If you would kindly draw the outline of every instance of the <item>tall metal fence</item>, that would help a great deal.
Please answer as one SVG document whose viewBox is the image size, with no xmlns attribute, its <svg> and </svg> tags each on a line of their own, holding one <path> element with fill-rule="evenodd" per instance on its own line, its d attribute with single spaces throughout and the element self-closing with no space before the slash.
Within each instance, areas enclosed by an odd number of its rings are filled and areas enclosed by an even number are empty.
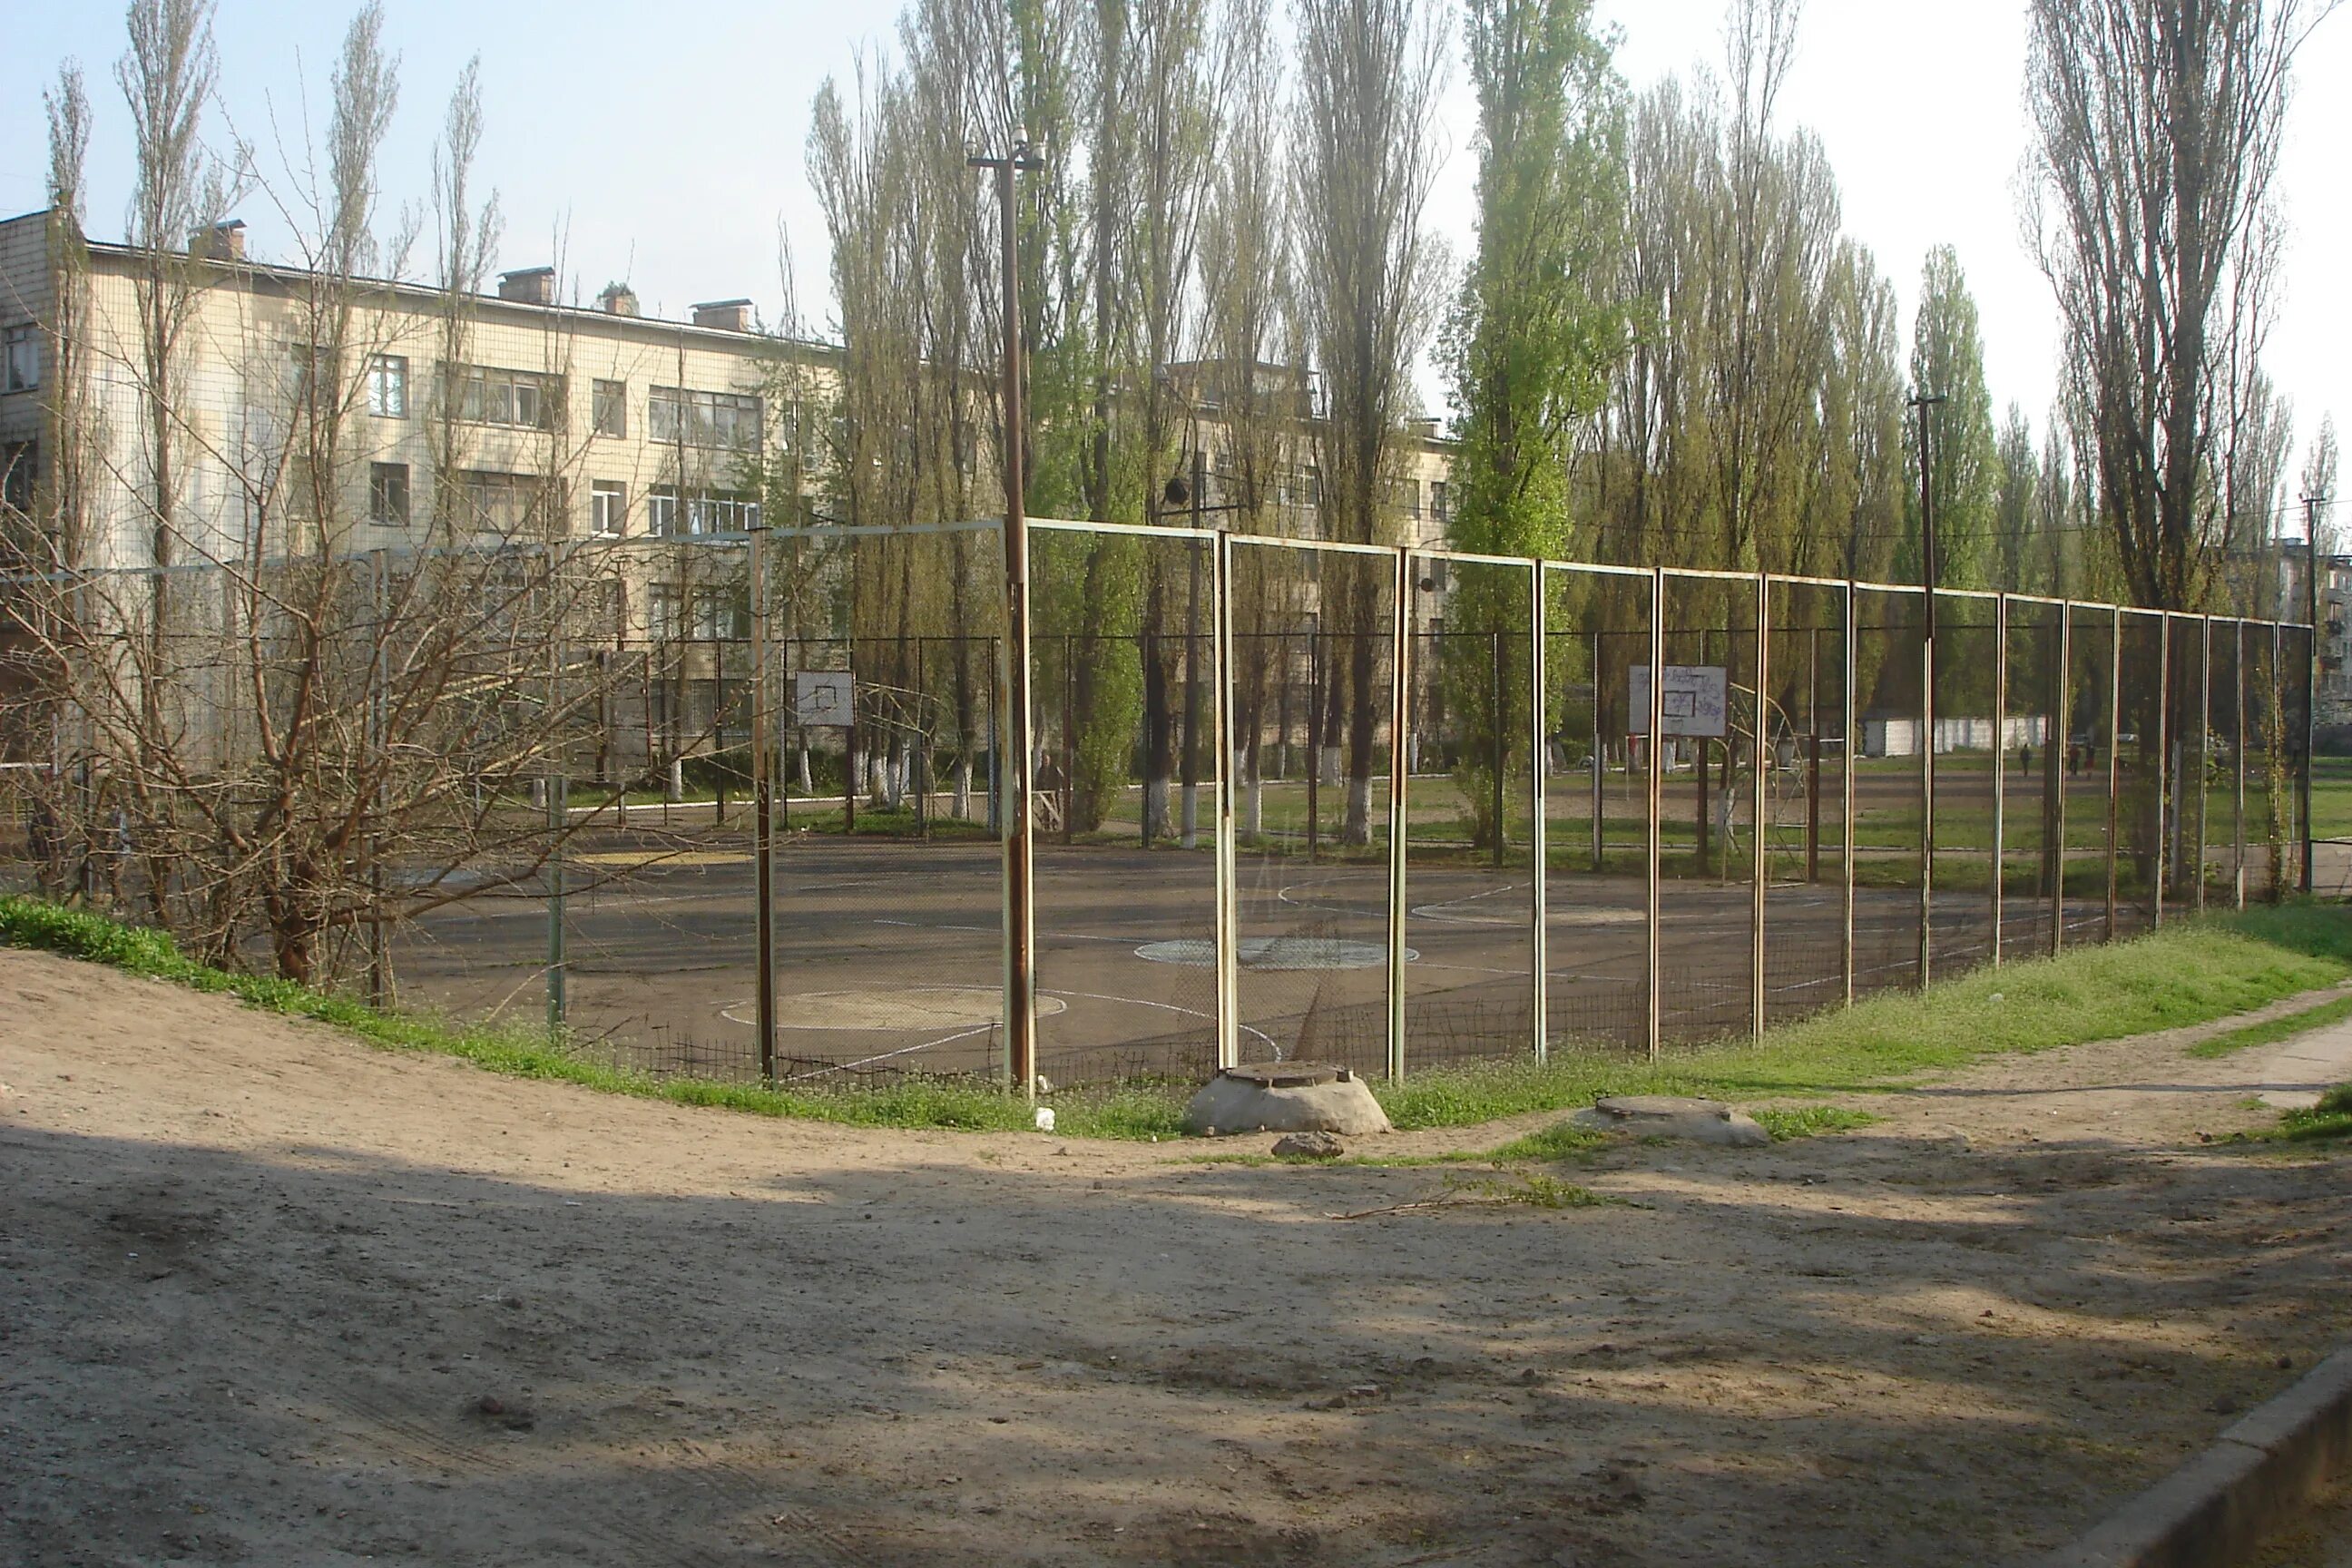
<svg viewBox="0 0 2352 1568">
<path fill-rule="evenodd" d="M 457 772 L 472 795 L 467 838 L 382 846 L 349 873 L 400 913 L 367 959 L 399 1004 L 469 1019 L 561 1022 L 573 1048 L 654 1072 L 826 1082 L 884 1073 L 1007 1074 L 1004 997 L 1034 989 L 1035 1072 L 1050 1084 L 1204 1074 L 1236 1060 L 1303 1058 L 1380 1074 L 1570 1050 L 1641 1051 L 1759 1031 L 1869 994 L 2150 930 L 2180 913 L 2261 900 L 2299 879 L 2311 659 L 2308 627 L 2039 598 L 1759 574 L 1640 569 L 1153 528 L 1033 521 L 1026 646 L 1008 646 L 999 528 L 821 529 L 579 546 L 548 574 L 601 580 L 534 624 L 545 646 L 488 661 L 459 689 L 522 692 L 506 752 Z M 24 704 L 1 782 L 16 881 L 146 913 L 154 869 L 113 807 L 101 742 L 74 749 L 54 702 Z M 1012 660 L 1026 660 L 1033 741 L 1025 814 L 1001 741 Z M 398 696 L 381 624 L 338 702 L 366 714 Z M 1004 918 L 1009 826 L 1030 821 L 1034 913 L 1022 929 Z M 254 727 L 215 718 L 223 775 Z M 368 757 L 398 750 L 374 721 L 351 742 Z M 235 937 L 245 962 L 271 962 L 266 936 Z M 328 977 L 356 986 L 358 947 Z"/>
</svg>

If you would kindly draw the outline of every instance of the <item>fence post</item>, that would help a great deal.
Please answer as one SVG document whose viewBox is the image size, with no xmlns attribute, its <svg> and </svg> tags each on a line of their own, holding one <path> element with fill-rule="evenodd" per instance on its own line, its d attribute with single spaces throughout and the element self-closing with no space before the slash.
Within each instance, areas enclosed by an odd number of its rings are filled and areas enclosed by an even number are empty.
<svg viewBox="0 0 2352 1568">
<path fill-rule="evenodd" d="M 1760 1039 L 1766 1026 L 1766 916 L 1769 870 L 1768 839 L 1769 745 L 1769 685 L 1770 577 L 1768 572 L 1759 571 L 1756 582 L 1756 642 L 1754 660 L 1755 718 L 1751 789 L 1751 942 L 1750 992 L 1751 1035 Z"/>
<path fill-rule="evenodd" d="M 749 549 L 752 649 L 749 718 L 754 804 L 755 913 L 755 1017 L 761 1082 L 772 1083 L 775 1079 L 776 1013 L 774 951 L 773 839 L 775 759 L 771 747 L 770 614 L 764 544 L 767 530 L 763 527 L 751 530 Z"/>
<path fill-rule="evenodd" d="M 559 765 L 550 771 L 545 786 L 547 819 L 553 840 L 549 858 L 548 955 L 546 991 L 546 1023 L 551 1036 L 562 1030 L 567 1011 L 565 935 L 565 877 L 562 836 L 564 829 L 567 795 L 565 777 Z"/>
<path fill-rule="evenodd" d="M 1529 626 L 1529 743 L 1531 791 L 1531 854 L 1533 868 L 1530 902 L 1533 1028 L 1534 1057 L 1538 1065 L 1548 1059 L 1548 780 L 1549 749 L 1547 570 L 1542 561 L 1529 562 L 1531 590 Z M 1593 672 L 1596 706 L 1598 695 L 1598 669 Z"/>
<path fill-rule="evenodd" d="M 1993 721 L 1990 878 L 1990 966 L 1999 968 L 2002 956 L 2004 909 L 2006 724 L 2009 702 L 2009 643 L 2010 599 L 2006 591 L 1995 596 L 1995 697 Z"/>
<path fill-rule="evenodd" d="M 1406 886 L 1409 794 L 1405 755 L 1409 727 L 1413 581 L 1410 546 L 1399 546 L 1393 554 L 1393 589 L 1388 870 L 1389 876 L 1387 1064 L 1389 1079 L 1400 1082 L 1405 1076 L 1405 992 Z"/>
<path fill-rule="evenodd" d="M 2053 798 L 2051 816 L 2055 847 L 2051 892 L 2052 909 L 2051 952 L 2053 956 L 2063 951 L 2064 938 L 2068 836 L 2068 775 L 2071 771 L 2063 759 L 2072 752 L 2072 710 L 2073 601 L 2062 600 L 2059 608 L 2059 631 L 2054 712 L 2055 732 L 2051 738 L 2051 753 L 2053 763 Z"/>
<path fill-rule="evenodd" d="M 382 826 L 388 798 L 387 760 L 388 699 L 385 664 L 388 608 L 388 566 L 385 550 L 379 548 L 370 553 L 370 584 L 374 620 L 366 707 L 370 764 L 375 771 L 373 820 L 368 847 L 371 916 L 367 935 L 369 1005 L 380 1010 L 387 1005 L 391 989 L 384 918 Z"/>
<path fill-rule="evenodd" d="M 1858 747 L 1855 668 L 1858 650 L 1855 585 L 1850 578 L 1843 585 L 1842 600 L 1842 710 L 1841 813 L 1842 910 L 1841 959 L 1844 1002 L 1850 1006 L 1854 1000 L 1856 959 L 1855 945 L 1854 784 Z"/>
<path fill-rule="evenodd" d="M 2165 883 L 2169 863 L 2166 852 L 2168 838 L 2167 809 L 2171 798 L 2171 771 L 2169 763 L 2171 677 L 2171 615 L 2159 613 L 2160 637 L 2158 700 L 2156 707 L 2156 773 L 2153 782 L 2154 827 L 2154 853 L 2150 910 L 2152 928 L 2161 930 Z"/>
<path fill-rule="evenodd" d="M 2247 639 L 2244 620 L 2234 621 L 2236 653 L 2234 661 L 2235 734 L 2233 755 L 2233 908 L 2242 912 L 2246 900 L 2245 864 L 2247 842 L 2245 813 L 2246 679 L 2244 667 Z"/>
<path fill-rule="evenodd" d="M 1665 598 L 1665 578 L 1663 567 L 1654 567 L 1651 574 L 1648 704 L 1646 719 L 1645 840 L 1646 1031 L 1648 1058 L 1654 1063 L 1662 1055 L 1662 973 L 1661 880 L 1663 757 L 1662 746 Z"/>
<path fill-rule="evenodd" d="M 1916 969 L 1918 987 L 1924 991 L 1931 982 L 1933 967 L 1933 916 L 1934 852 L 1936 830 L 1936 596 L 1932 578 L 1924 593 L 1925 624 L 1922 651 L 1923 690 L 1920 707 L 1922 737 L 1921 771 L 1922 823 L 1919 858 L 1920 885 Z"/>
<path fill-rule="evenodd" d="M 2195 910 L 2201 915 L 2207 908 L 2206 866 L 2211 711 L 2211 616 L 2199 616 L 2200 637 L 2200 676 L 2199 749 L 2194 773 L 2197 790 L 2195 849 L 2193 858 Z"/>
<path fill-rule="evenodd" d="M 2122 818 L 2122 803 L 2116 797 L 2124 778 L 2115 757 L 2124 737 L 2124 612 L 2122 606 L 2107 605 L 2107 935 L 2103 941 L 2115 941 L 2115 828 Z"/>
<path fill-rule="evenodd" d="M 1222 528 L 1215 536 L 1213 569 L 1211 717 L 1214 736 L 1215 800 L 1214 837 L 1215 920 L 1215 1047 L 1219 1068 L 1238 1066 L 1239 1002 L 1235 856 L 1236 850 L 1234 734 L 1237 705 L 1233 701 L 1232 539 Z"/>
</svg>

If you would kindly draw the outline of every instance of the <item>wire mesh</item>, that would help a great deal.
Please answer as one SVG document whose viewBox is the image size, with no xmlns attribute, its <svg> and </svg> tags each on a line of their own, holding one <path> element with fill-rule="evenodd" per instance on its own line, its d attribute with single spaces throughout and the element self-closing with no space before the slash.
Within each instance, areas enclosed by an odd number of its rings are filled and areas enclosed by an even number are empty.
<svg viewBox="0 0 2352 1568">
<path fill-rule="evenodd" d="M 2117 727 L 2116 736 L 2116 936 L 2130 936 L 2154 928 L 2159 918 L 2166 847 L 2165 803 L 2168 782 L 2165 757 L 2174 717 L 2170 708 L 2167 619 L 2161 613 L 2126 611 L 2118 615 Z"/>
<path fill-rule="evenodd" d="M 2000 791 L 2002 864 L 2001 943 L 2003 960 L 2048 955 L 2056 924 L 2060 793 L 2065 783 L 2064 747 L 2058 742 L 2065 692 L 2063 680 L 2063 609 L 2057 604 L 2012 599 L 2008 605 L 2006 689 L 2002 718 L 2005 745 Z"/>
<path fill-rule="evenodd" d="M 1215 1066 L 1216 948 L 1214 672 L 1212 667 L 1215 580 L 1213 538 L 1169 538 L 1046 523 L 1032 533 L 1032 702 L 1052 716 L 1039 726 L 1040 829 L 1034 852 L 1038 1071 L 1055 1084 L 1148 1076 L 1204 1078 Z"/>
<path fill-rule="evenodd" d="M 1415 595 L 1406 756 L 1411 783 L 1407 854 L 1405 941 L 1417 956 L 1407 971 L 1406 1032 L 1415 1067 L 1467 1059 L 1531 1055 L 1534 1047 L 1532 644 L 1534 578 L 1529 567 L 1414 556 L 1409 565 Z"/>
<path fill-rule="evenodd" d="M 1665 582 L 1665 754 L 1669 760 L 1662 797 L 1661 971 L 1663 984 L 1661 1035 L 1671 1041 L 1702 1040 L 1748 1029 L 1753 1024 L 1753 971 L 1758 626 L 1756 579 L 1668 573 Z"/>
<path fill-rule="evenodd" d="M 1769 878 L 1764 931 L 1767 1024 L 1787 1021 L 1843 1003 L 1845 994 L 1843 801 L 1848 752 L 1845 727 L 1844 589 L 1812 583 L 1775 582 L 1771 588 L 1768 682 L 1768 837 Z"/>
<path fill-rule="evenodd" d="M 2000 601 L 1981 595 L 1946 593 L 1937 595 L 1933 775 L 1935 792 L 1932 926 L 1932 975 L 1948 979 L 1992 961 L 1991 883 L 1995 862 L 1995 791 L 2003 787 L 2006 744 L 1999 689 L 2002 649 Z"/>
<path fill-rule="evenodd" d="M 1546 643 L 1548 758 L 1543 793 L 1548 818 L 1546 882 L 1547 1037 L 1556 1046 L 1643 1047 L 1647 1040 L 1647 763 L 1635 738 L 1647 721 L 1633 711 L 1634 671 L 1650 664 L 1651 580 L 1647 575 L 1610 574 L 1554 566 L 1547 571 Z"/>
<path fill-rule="evenodd" d="M 1923 595 L 1913 590 L 1859 587 L 1853 595 L 1858 748 L 1854 762 L 1854 990 L 1857 994 L 1918 984 L 1920 973 L 1925 773 L 1923 721 L 1925 626 Z"/>
<path fill-rule="evenodd" d="M 1387 1063 L 1388 840 L 1395 604 L 1394 559 L 1277 540 L 1233 540 L 1232 601 L 1238 801 L 1235 875 L 1239 1049 L 1244 1059 L 1313 1059 L 1373 1074 Z"/>
</svg>

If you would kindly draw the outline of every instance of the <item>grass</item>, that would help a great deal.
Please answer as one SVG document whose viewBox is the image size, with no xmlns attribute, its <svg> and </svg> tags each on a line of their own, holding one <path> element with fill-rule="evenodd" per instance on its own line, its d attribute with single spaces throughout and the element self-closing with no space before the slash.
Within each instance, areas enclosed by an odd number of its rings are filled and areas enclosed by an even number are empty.
<svg viewBox="0 0 2352 1568">
<path fill-rule="evenodd" d="M 2235 1029 L 2197 1043 L 2188 1049 L 2191 1057 L 2209 1059 L 2224 1057 L 2244 1049 L 2271 1044 L 2352 1017 L 2352 997 L 2344 997 L 2305 1010 Z"/>
<path fill-rule="evenodd" d="M 1792 1142 L 1828 1133 L 1850 1131 L 1872 1124 L 1881 1119 L 1868 1112 L 1819 1104 L 1785 1108 L 1759 1108 L 1750 1114 L 1778 1142 Z"/>
<path fill-rule="evenodd" d="M 2352 1136 L 2352 1085 L 2340 1085 L 2329 1089 L 2313 1108 L 2284 1111 L 2274 1137 L 2292 1142 L 2329 1141 Z"/>
<path fill-rule="evenodd" d="M 1549 1063 L 1507 1062 L 1436 1070 L 1371 1087 L 1399 1130 L 1470 1126 L 1514 1115 L 1583 1107 L 1603 1093 L 1681 1093 L 1748 1103 L 1887 1090 L 1927 1072 L 1955 1069 L 1995 1054 L 2033 1051 L 2210 1021 L 2352 976 L 2352 913 L 2340 907 L 2298 902 L 2174 924 L 2141 939 L 1972 973 L 1917 994 L 1887 994 L 1770 1032 L 1765 1039 L 1678 1051 L 1658 1065 L 1612 1053 L 1556 1049 Z M 347 1029 L 376 1047 L 451 1055 L 496 1072 L 682 1104 L 877 1127 L 1019 1131 L 1032 1126 L 1030 1106 L 978 1081 L 903 1079 L 873 1089 L 820 1089 L 654 1077 L 599 1063 L 541 1032 L 489 1029 L 374 1010 L 350 997 L 308 990 L 279 979 L 226 973 L 185 957 L 165 934 L 36 899 L 0 896 L 0 942 L 54 951 Z M 1181 1138 L 1181 1087 L 1144 1085 L 1054 1096 L 1058 1136 L 1135 1140 Z M 1423 1157 L 1428 1163 L 1559 1159 L 1590 1143 L 1582 1130 L 1551 1128 L 1481 1154 Z M 1776 1137 L 1805 1136 L 1856 1124 L 1832 1107 L 1811 1105 L 1770 1113 Z"/>
</svg>

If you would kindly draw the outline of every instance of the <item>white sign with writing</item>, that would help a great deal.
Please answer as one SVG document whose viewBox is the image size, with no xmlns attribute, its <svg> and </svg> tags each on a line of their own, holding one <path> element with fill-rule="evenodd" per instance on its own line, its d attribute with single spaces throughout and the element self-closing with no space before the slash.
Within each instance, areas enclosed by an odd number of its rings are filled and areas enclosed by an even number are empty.
<svg viewBox="0 0 2352 1568">
<path fill-rule="evenodd" d="M 1666 665 L 1661 697 L 1663 734 L 1723 738 L 1727 732 L 1727 677 L 1724 667 L 1696 667 Z M 1629 682 L 1630 731 L 1636 734 L 1647 733 L 1650 704 L 1650 668 L 1637 665 L 1631 669 Z"/>
<path fill-rule="evenodd" d="M 804 727 L 849 727 L 854 721 L 854 677 L 847 671 L 800 671 L 794 672 L 793 695 L 793 712 L 796 722 Z"/>
</svg>

